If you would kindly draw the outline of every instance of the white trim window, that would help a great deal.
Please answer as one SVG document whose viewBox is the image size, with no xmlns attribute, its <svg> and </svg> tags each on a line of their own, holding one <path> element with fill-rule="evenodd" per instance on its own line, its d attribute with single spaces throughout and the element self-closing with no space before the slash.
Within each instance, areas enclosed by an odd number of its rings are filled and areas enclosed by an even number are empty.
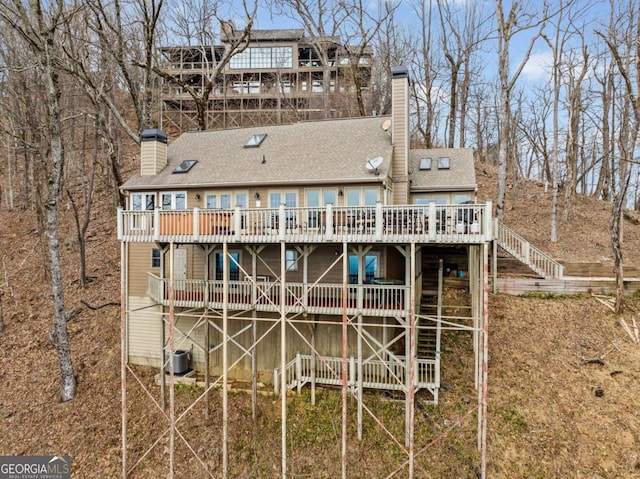
<svg viewBox="0 0 640 479">
<path fill-rule="evenodd" d="M 347 206 L 375 206 L 379 199 L 379 188 L 368 188 L 346 188 L 345 191 L 346 199 L 345 201 Z"/>
<path fill-rule="evenodd" d="M 238 205 L 241 208 L 248 208 L 248 193 L 245 191 L 239 192 L 235 192 L 223 191 L 225 192 L 207 193 L 205 196 L 205 207 L 208 209 L 231 209 Z"/>
<path fill-rule="evenodd" d="M 285 249 L 285 261 L 286 271 L 298 271 L 298 263 L 299 255 L 297 250 L 293 249 Z"/>
<path fill-rule="evenodd" d="M 154 210 L 155 206 L 155 193 L 146 192 L 142 193 L 130 193 L 130 210 L 137 211 L 150 211 Z"/>
<path fill-rule="evenodd" d="M 185 210 L 187 207 L 187 202 L 186 198 L 187 196 L 185 191 L 178 192 L 164 192 L 160 194 L 161 198 L 161 209 L 166 210 Z"/>
<path fill-rule="evenodd" d="M 155 208 L 156 194 L 149 192 L 142 192 L 140 193 L 131 193 L 129 199 L 129 206 L 130 210 L 139 212 L 146 211 L 153 211 Z M 133 230 L 146 230 L 148 225 L 152 224 L 153 218 L 151 214 L 143 213 L 130 215 L 130 228 Z"/>
</svg>

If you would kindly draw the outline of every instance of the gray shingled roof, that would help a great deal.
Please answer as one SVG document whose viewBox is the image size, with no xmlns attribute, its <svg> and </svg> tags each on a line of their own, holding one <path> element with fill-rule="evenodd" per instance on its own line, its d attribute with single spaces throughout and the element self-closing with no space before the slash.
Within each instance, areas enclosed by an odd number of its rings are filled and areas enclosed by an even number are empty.
<svg viewBox="0 0 640 479">
<path fill-rule="evenodd" d="M 371 117 L 296 123 L 296 124 L 184 133 L 168 146 L 168 165 L 159 174 L 152 176 L 135 176 L 123 185 L 123 190 L 132 190 L 180 187 L 221 187 L 225 186 L 367 182 L 380 182 L 388 176 L 392 153 L 391 136 L 380 127 L 388 117 Z M 366 160 L 380 156 L 384 158 L 377 176 L 366 169 Z M 188 173 L 172 174 L 175 167 L 185 160 L 199 160 Z M 258 148 L 247 148 L 243 147 L 253 135 L 263 133 L 268 135 Z"/>
<path fill-rule="evenodd" d="M 418 149 L 410 151 L 409 164 L 409 169 L 412 173 L 411 177 L 412 183 L 411 192 L 426 191 L 439 191 L 446 190 L 450 191 L 471 190 L 476 189 L 476 181 L 474 163 L 473 149 L 467 148 L 440 148 L 436 149 Z M 423 171 L 419 169 L 420 158 L 433 158 L 431 170 Z M 438 170 L 437 165 L 439 157 L 450 157 L 450 169 Z"/>
<path fill-rule="evenodd" d="M 264 41 L 287 40 L 299 41 L 304 35 L 304 29 L 266 29 L 264 30 L 251 30 L 250 35 L 250 42 Z M 231 39 L 237 39 L 241 37 L 243 32 L 242 30 L 235 30 L 229 39 L 229 36 L 221 35 L 221 40 L 223 41 Z"/>
</svg>

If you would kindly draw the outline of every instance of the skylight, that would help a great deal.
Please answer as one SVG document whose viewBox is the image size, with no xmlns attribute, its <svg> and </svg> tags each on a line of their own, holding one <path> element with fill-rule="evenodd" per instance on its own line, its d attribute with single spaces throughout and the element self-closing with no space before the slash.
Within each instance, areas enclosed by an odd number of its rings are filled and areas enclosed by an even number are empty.
<svg viewBox="0 0 640 479">
<path fill-rule="evenodd" d="M 185 173 L 189 171 L 197 162 L 197 160 L 185 160 L 179 164 L 174 170 L 173 173 Z"/>
<path fill-rule="evenodd" d="M 419 170 L 431 170 L 432 166 L 432 158 L 421 158 L 419 164 Z"/>
<path fill-rule="evenodd" d="M 450 158 L 448 157 L 440 157 L 438 160 L 438 169 L 449 169 L 450 167 Z"/>
<path fill-rule="evenodd" d="M 267 134 L 256 134 L 251 136 L 251 137 L 244 146 L 246 148 L 254 148 L 259 147 L 264 140 L 266 138 Z"/>
</svg>

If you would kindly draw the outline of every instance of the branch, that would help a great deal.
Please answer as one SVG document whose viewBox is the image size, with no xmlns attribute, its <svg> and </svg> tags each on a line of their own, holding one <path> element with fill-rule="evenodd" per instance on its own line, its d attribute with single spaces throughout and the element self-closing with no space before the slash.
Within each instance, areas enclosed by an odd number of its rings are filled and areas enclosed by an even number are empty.
<svg viewBox="0 0 640 479">
<path fill-rule="evenodd" d="M 86 307 L 91 310 L 96 311 L 108 306 L 120 306 L 121 302 L 108 302 L 103 304 L 99 306 L 93 306 L 83 300 L 79 301 Z"/>
</svg>

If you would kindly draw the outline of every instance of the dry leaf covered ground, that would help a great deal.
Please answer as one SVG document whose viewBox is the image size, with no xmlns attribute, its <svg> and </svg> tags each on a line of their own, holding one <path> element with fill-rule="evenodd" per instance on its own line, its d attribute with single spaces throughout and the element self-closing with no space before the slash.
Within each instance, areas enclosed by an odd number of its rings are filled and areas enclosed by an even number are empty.
<svg viewBox="0 0 640 479">
<path fill-rule="evenodd" d="M 592 298 L 520 298 L 491 296 L 488 477 L 513 478 L 640 478 L 640 346 L 631 343 L 614 314 Z M 71 347 L 79 383 L 77 399 L 60 405 L 57 358 L 47 336 L 51 325 L 51 302 L 45 271 L 43 239 L 38 236 L 35 219 L 30 213 L 0 211 L 0 282 L 9 281 L 2 288 L 4 330 L 0 334 L 0 455 L 70 454 L 76 478 L 117 477 L 120 471 L 120 444 L 119 307 L 108 306 L 95 312 L 86 308 L 69 323 Z M 451 334 L 446 338 L 443 379 L 453 391 L 443 391 L 439 408 L 422 408 L 417 416 L 417 447 L 421 448 L 437 437 L 439 441 L 419 455 L 417 473 L 422 477 L 476 477 L 479 462 L 475 444 L 475 416 L 469 415 L 448 433 L 448 428 L 472 409 L 476 399 L 470 379 L 473 370 L 467 335 Z M 315 409 L 306 397 L 291 399 L 291 477 L 340 477 L 340 402 L 332 392 L 322 394 Z M 88 270 L 94 281 L 83 290 L 76 284 L 76 248 L 71 221 L 63 230 L 67 310 L 80 305 L 81 299 L 95 306 L 119 300 L 119 251 L 112 208 L 97 212 L 90 228 Z M 258 422 L 250 421 L 250 399 L 240 392 L 232 396 L 231 437 L 232 477 L 278 477 L 279 463 L 279 401 L 269 397 L 260 398 Z M 561 243 L 551 247 L 553 256 L 574 261 L 594 261 L 608 254 L 607 206 L 584 198 L 576 207 L 577 224 L 561 227 Z M 365 419 L 365 443 L 358 444 L 350 428 L 350 477 L 382 478 L 401 463 L 402 454 L 373 421 Z M 506 222 L 545 249 L 546 224 L 543 185 L 529 184 L 511 190 Z M 135 384 L 129 384 L 131 402 L 128 425 L 131 437 L 131 458 L 137 458 L 162 432 L 162 419 Z M 205 421 L 199 408 L 186 418 L 184 429 L 194 447 L 215 471 L 220 467 L 219 395 L 213 394 L 211 419 Z M 133 477 L 163 477 L 169 460 L 164 439 L 134 473 Z M 400 405 L 371 396 L 366 401 L 400 437 L 403 413 Z M 181 446 L 177 451 L 184 477 L 204 477 L 189 451 Z M 639 226 L 625 224 L 625 252 L 632 263 L 637 258 Z M 492 173 L 479 173 L 480 195 L 491 196 Z M 176 393 L 183 408 L 199 391 L 184 387 Z M 152 385 L 154 371 L 139 371 L 145 383 Z M 602 364 L 584 360 L 602 358 Z M 602 398 L 595 395 L 597 387 L 603 391 Z"/>
</svg>

